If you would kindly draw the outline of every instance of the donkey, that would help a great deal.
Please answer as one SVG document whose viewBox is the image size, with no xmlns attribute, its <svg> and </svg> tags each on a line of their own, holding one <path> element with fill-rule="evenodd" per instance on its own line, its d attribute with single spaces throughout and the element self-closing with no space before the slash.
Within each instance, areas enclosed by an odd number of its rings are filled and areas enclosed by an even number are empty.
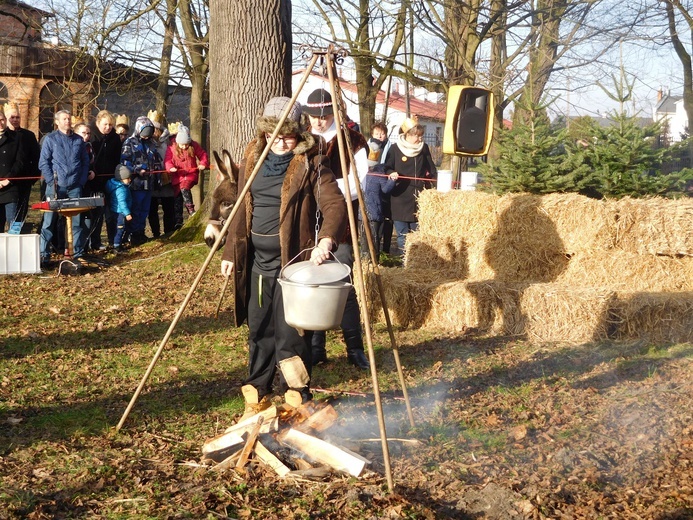
<svg viewBox="0 0 693 520">
<path fill-rule="evenodd" d="M 239 171 L 238 167 L 233 161 L 229 152 L 225 148 L 222 152 L 223 161 L 219 156 L 216 151 L 212 151 L 216 163 L 221 181 L 215 189 L 212 195 L 208 223 L 204 235 L 206 244 L 211 248 L 220 234 L 222 228 L 229 216 L 237 199 L 238 189 L 237 182 Z M 224 245 L 226 237 L 223 237 L 220 243 L 220 247 Z"/>
</svg>

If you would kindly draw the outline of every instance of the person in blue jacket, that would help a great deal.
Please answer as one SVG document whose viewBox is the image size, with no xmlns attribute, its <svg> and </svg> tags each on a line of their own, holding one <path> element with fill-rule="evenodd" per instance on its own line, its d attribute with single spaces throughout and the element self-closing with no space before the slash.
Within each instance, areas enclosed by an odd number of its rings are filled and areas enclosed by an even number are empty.
<svg viewBox="0 0 693 520">
<path fill-rule="evenodd" d="M 163 167 L 163 160 L 158 151 L 157 147 L 158 143 L 153 137 L 155 128 L 151 120 L 147 117 L 141 116 L 136 120 L 134 133 L 126 139 L 123 145 L 121 155 L 121 163 L 129 168 L 132 173 L 132 182 L 130 188 L 133 196 L 132 209 L 133 218 L 131 224 L 132 231 L 130 241 L 132 245 L 139 245 L 147 241 L 145 230 L 151 204 L 152 190 L 161 186 L 161 175 Z"/>
<path fill-rule="evenodd" d="M 44 137 L 39 160 L 39 168 L 46 186 L 45 199 L 77 198 L 81 197 L 83 188 L 87 181 L 89 173 L 89 155 L 83 138 L 72 131 L 71 113 L 66 110 L 60 110 L 54 114 L 54 119 L 57 129 Z M 54 212 L 47 212 L 44 216 L 40 240 L 41 265 L 46 268 L 50 262 L 51 248 L 51 242 L 53 235 L 53 221 L 58 218 L 58 214 Z M 79 261 L 83 256 L 86 236 L 83 227 L 83 217 L 81 213 L 72 217 L 73 245 L 73 259 Z"/>
<path fill-rule="evenodd" d="M 115 170 L 113 178 L 109 178 L 105 185 L 105 189 L 109 202 L 110 215 L 107 224 L 109 227 L 108 235 L 114 237 L 113 241 L 113 245 L 116 252 L 121 252 L 128 232 L 127 226 L 132 220 L 131 208 L 132 204 L 132 195 L 129 188 L 132 172 L 126 165 L 118 165 Z"/>
</svg>

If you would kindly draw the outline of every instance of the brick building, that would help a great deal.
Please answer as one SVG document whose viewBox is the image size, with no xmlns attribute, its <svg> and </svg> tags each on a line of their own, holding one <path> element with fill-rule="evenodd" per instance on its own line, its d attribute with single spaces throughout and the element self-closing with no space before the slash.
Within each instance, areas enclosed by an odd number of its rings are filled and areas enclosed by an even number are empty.
<svg viewBox="0 0 693 520">
<path fill-rule="evenodd" d="M 0 0 L 0 103 L 11 101 L 19 105 L 23 126 L 33 131 L 39 138 L 53 130 L 53 115 L 57 110 L 66 109 L 78 118 L 89 120 L 99 109 L 106 109 L 117 114 L 127 114 L 131 121 L 155 107 L 155 94 L 157 75 L 113 63 L 102 63 L 97 67 L 93 59 L 79 50 L 42 41 L 43 20 L 53 15 L 17 0 Z M 172 87 L 169 96 L 168 120 L 188 123 L 189 89 L 185 87 Z"/>
<path fill-rule="evenodd" d="M 56 46 L 42 41 L 42 20 L 51 14 L 16 0 L 6 0 L 0 4 L 0 102 L 14 101 L 19 105 L 23 125 L 36 133 L 39 137 L 53 130 L 53 115 L 56 110 L 67 109 L 77 116 L 84 117 L 92 110 L 89 86 L 90 68 L 87 60 L 83 59 L 74 51 Z"/>
</svg>

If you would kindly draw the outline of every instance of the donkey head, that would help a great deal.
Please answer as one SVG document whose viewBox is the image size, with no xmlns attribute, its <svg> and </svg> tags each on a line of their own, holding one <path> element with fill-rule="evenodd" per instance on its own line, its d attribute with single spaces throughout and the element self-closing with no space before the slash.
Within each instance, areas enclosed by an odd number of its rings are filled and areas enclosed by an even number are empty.
<svg viewBox="0 0 693 520">
<path fill-rule="evenodd" d="M 210 248 L 213 246 L 225 222 L 228 218 L 237 199 L 237 182 L 239 171 L 238 167 L 233 161 L 230 154 L 227 150 L 222 150 L 221 154 L 224 159 L 220 158 L 216 151 L 213 151 L 213 156 L 217 166 L 218 175 L 220 180 L 212 195 L 208 224 L 204 234 L 205 241 Z M 220 241 L 220 246 L 224 245 L 225 237 Z"/>
</svg>

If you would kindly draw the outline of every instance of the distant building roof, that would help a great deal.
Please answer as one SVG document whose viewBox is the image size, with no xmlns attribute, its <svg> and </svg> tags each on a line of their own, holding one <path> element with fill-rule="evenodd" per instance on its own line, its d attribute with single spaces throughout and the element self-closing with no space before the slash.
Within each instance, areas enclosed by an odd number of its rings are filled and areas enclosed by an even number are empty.
<svg viewBox="0 0 693 520">
<path fill-rule="evenodd" d="M 412 95 L 409 100 L 410 113 L 424 120 L 443 122 L 446 116 L 446 104 L 432 102 L 427 100 L 423 100 Z M 406 113 L 406 97 L 401 94 L 395 92 L 391 92 L 388 102 L 388 108 L 401 112 Z M 349 81 L 339 78 L 340 88 L 348 99 L 355 104 L 357 104 L 357 86 Z M 380 90 L 376 97 L 376 104 L 385 104 L 386 98 L 386 92 Z M 293 75 L 301 74 L 305 74 L 305 69 L 293 71 Z M 320 74 L 311 73 L 311 76 L 322 78 Z"/>
<path fill-rule="evenodd" d="M 655 108 L 655 113 L 676 113 L 676 103 L 682 99 L 682 96 L 672 96 L 666 93 L 662 98 L 657 104 Z"/>
</svg>

